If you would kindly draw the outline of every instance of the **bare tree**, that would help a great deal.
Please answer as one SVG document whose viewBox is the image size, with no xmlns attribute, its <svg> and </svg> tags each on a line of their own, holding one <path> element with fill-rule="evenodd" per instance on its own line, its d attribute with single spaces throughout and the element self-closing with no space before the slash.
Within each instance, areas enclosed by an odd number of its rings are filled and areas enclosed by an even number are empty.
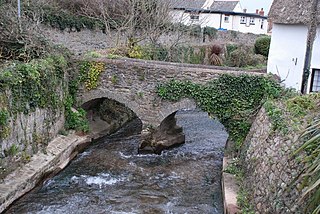
<svg viewBox="0 0 320 214">
<path fill-rule="evenodd" d="M 42 55 L 46 52 L 46 46 L 43 39 L 42 40 L 41 32 L 39 29 L 39 25 L 41 22 L 42 17 L 40 11 L 34 11 L 27 14 L 23 13 L 20 18 L 18 18 L 17 11 L 17 2 L 12 0 L 7 0 L 0 5 L 0 59 L 16 59 L 26 61 L 36 57 L 40 57 Z M 45 3 L 45 1 L 37 1 L 37 4 Z M 30 3 L 30 0 L 29 1 L 25 3 Z"/>
</svg>

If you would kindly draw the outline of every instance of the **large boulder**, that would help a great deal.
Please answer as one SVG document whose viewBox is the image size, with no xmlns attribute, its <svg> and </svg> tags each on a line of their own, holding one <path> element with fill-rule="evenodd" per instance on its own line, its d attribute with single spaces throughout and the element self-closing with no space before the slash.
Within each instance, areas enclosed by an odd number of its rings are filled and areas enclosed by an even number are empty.
<svg viewBox="0 0 320 214">
<path fill-rule="evenodd" d="M 141 136 L 141 142 L 139 146 L 139 153 L 151 153 L 160 154 L 163 150 L 178 146 L 184 143 L 185 141 L 185 134 L 184 136 L 182 127 L 178 126 L 176 123 L 175 112 L 167 117 L 160 125 L 159 127 L 155 128 L 150 127 L 142 131 Z"/>
</svg>

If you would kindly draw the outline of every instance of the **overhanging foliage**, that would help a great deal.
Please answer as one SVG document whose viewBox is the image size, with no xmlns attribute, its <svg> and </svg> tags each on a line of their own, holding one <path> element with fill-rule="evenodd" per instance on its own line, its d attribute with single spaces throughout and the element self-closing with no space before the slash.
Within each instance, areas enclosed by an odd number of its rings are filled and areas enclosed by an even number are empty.
<svg viewBox="0 0 320 214">
<path fill-rule="evenodd" d="M 218 118 L 222 124 L 226 127 L 230 135 L 231 140 L 235 141 L 236 148 L 239 150 L 246 136 L 250 129 L 253 117 L 260 108 L 263 101 L 269 98 L 275 98 L 280 96 L 282 89 L 277 82 L 270 77 L 266 77 L 257 75 L 253 76 L 247 75 L 243 75 L 237 76 L 224 74 L 218 78 L 204 85 L 193 83 L 189 81 L 180 81 L 172 80 L 168 83 L 160 84 L 157 88 L 157 92 L 160 97 L 167 100 L 176 101 L 182 98 L 193 98 L 201 109 Z"/>
</svg>

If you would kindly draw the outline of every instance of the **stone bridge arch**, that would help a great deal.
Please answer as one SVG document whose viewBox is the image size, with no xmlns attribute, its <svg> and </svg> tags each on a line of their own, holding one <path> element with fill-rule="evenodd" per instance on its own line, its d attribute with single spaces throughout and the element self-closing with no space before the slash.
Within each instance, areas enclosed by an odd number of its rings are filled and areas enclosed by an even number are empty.
<svg viewBox="0 0 320 214">
<path fill-rule="evenodd" d="M 157 107 L 153 106 L 144 105 L 134 100 L 128 100 L 123 96 L 108 90 L 96 89 L 98 90 L 92 90 L 82 94 L 80 101 L 81 106 L 87 105 L 100 99 L 106 99 L 115 101 L 123 105 L 130 110 L 139 118 L 142 123 L 141 142 L 140 140 L 139 151 L 141 153 L 155 153 L 160 154 L 162 150 L 181 144 L 185 142 L 185 137 L 182 128 L 176 124 L 176 120 L 175 115 L 178 110 L 193 110 L 197 107 L 195 101 L 190 99 L 183 99 L 177 102 L 159 101 Z M 100 133 L 92 133 L 94 138 L 104 136 L 110 132 L 104 132 L 102 128 Z"/>
<path fill-rule="evenodd" d="M 107 98 L 105 99 L 113 100 L 124 105 L 129 109 L 132 110 L 141 121 L 144 129 L 152 127 L 159 127 L 162 122 L 169 116 L 174 113 L 180 110 L 193 110 L 196 108 L 196 104 L 194 100 L 190 99 L 183 99 L 177 102 L 159 101 L 161 102 L 157 107 L 153 106 L 144 105 L 134 100 L 127 100 L 125 97 L 107 90 L 101 90 L 97 90 L 87 91 L 85 94 L 84 92 L 79 100 L 80 107 L 81 106 L 93 100 Z"/>
<path fill-rule="evenodd" d="M 158 84 L 167 82 L 172 79 L 179 80 L 188 80 L 197 83 L 205 83 L 217 78 L 222 74 L 226 73 L 236 75 L 244 74 L 259 75 L 264 75 L 264 73 L 243 71 L 242 70 L 222 67 L 191 65 L 187 65 L 176 63 L 168 63 L 126 59 L 114 60 L 103 58 L 92 60 L 92 63 L 98 62 L 103 64 L 105 69 L 100 75 L 97 88 L 90 90 L 82 88 L 78 94 L 78 103 L 82 104 L 94 99 L 105 98 L 116 101 L 123 104 L 134 112 L 142 122 L 142 126 L 141 143 L 140 148 L 145 148 L 150 147 L 157 152 L 161 151 L 163 146 L 168 143 L 168 139 L 174 140 L 173 137 L 183 131 L 178 127 L 176 127 L 174 116 L 178 110 L 187 109 L 196 109 L 196 103 L 190 99 L 181 99 L 180 101 L 174 102 L 163 100 L 157 95 L 156 89 Z M 185 139 L 180 136 L 180 140 Z"/>
</svg>

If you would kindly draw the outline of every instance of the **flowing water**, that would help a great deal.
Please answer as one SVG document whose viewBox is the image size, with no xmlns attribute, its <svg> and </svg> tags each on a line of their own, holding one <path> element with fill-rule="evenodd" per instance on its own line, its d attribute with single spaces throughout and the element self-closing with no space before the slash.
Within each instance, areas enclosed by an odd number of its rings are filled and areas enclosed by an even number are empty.
<svg viewBox="0 0 320 214">
<path fill-rule="evenodd" d="M 5 213 L 15 213 L 19 214 L 26 213 L 51 214 L 108 213 L 112 214 L 133 213 L 158 214 L 172 213 L 205 214 L 210 213 L 217 214 L 223 213 L 221 190 L 220 186 L 223 149 L 228 136 L 223 127 L 219 122 L 209 119 L 206 113 L 198 111 L 182 111 L 177 113 L 177 120 L 179 125 L 183 126 L 186 137 L 186 144 L 168 151 L 164 151 L 161 155 L 137 155 L 137 148 L 139 141 L 140 121 L 134 120 L 115 134 L 97 142 L 72 161 L 70 165 L 56 176 L 48 181 L 41 187 L 37 188 L 24 196 L 16 202 Z"/>
</svg>

